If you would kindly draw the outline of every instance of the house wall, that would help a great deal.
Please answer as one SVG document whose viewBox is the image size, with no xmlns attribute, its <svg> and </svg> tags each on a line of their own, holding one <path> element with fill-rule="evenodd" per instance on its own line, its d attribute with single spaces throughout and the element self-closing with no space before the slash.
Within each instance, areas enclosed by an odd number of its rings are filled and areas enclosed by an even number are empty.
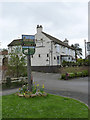
<svg viewBox="0 0 90 120">
<path fill-rule="evenodd" d="M 32 60 L 31 58 L 32 62 L 32 66 L 46 66 L 53 65 L 57 65 L 57 60 L 53 58 L 56 57 L 56 53 L 54 48 L 54 44 L 53 46 L 54 43 L 51 43 L 53 42 L 42 33 L 37 34 L 39 33 L 37 33 L 35 36 L 36 40 L 36 48 L 35 55 L 34 53 Z M 40 53 L 40 58 L 39 56 Z M 42 42 L 43 40 L 43 44 Z M 48 53 L 48 57 L 47 55 Z"/>
<path fill-rule="evenodd" d="M 42 28 L 43 30 L 42 25 L 40 28 L 40 26 L 36 29 L 37 31 L 36 35 L 35 33 L 36 45 L 35 53 L 32 57 L 31 55 L 31 65 L 34 66 L 50 66 L 57 65 L 61 65 L 62 61 L 61 60 L 61 55 L 69 55 L 73 57 L 74 59 L 75 57 L 75 51 L 73 50 L 58 44 L 56 44 L 42 33 Z M 12 46 L 14 47 L 9 47 L 9 53 L 10 53 L 12 49 L 18 47 L 16 46 Z M 63 58 L 67 61 L 68 61 L 68 58 Z M 20 49 L 21 51 L 23 50 L 21 49 Z M 72 61 L 70 58 L 69 61 L 71 60 Z"/>
</svg>

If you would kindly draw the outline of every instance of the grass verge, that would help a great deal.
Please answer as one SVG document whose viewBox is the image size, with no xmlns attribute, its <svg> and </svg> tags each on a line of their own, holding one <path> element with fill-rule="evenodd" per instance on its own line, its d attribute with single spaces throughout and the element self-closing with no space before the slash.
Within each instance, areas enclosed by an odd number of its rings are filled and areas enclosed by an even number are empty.
<svg viewBox="0 0 90 120">
<path fill-rule="evenodd" d="M 48 95 L 47 97 L 41 97 L 27 98 L 15 96 L 13 93 L 12 95 L 10 95 L 2 96 L 2 117 L 5 118 L 88 118 L 88 107 L 84 104 L 76 100 L 68 98 L 58 96 L 49 94 Z"/>
</svg>

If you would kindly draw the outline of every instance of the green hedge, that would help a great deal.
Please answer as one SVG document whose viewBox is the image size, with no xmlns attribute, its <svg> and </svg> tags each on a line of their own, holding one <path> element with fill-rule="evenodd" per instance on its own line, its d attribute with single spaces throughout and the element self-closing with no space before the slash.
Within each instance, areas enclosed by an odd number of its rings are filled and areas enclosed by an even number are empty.
<svg viewBox="0 0 90 120">
<path fill-rule="evenodd" d="M 89 71 L 85 70 L 81 72 L 71 73 L 62 74 L 61 77 L 61 79 L 67 80 L 68 79 L 74 78 L 77 77 L 75 78 L 80 77 L 87 77 L 88 76 L 88 72 Z"/>
<path fill-rule="evenodd" d="M 82 73 L 84 78 L 85 77 L 89 75 L 89 74 L 87 70 L 84 70 Z"/>
<path fill-rule="evenodd" d="M 62 63 L 63 68 L 64 67 L 69 66 L 89 66 L 89 59 L 77 59 L 77 62 L 73 62 L 65 61 L 65 59 Z"/>
</svg>

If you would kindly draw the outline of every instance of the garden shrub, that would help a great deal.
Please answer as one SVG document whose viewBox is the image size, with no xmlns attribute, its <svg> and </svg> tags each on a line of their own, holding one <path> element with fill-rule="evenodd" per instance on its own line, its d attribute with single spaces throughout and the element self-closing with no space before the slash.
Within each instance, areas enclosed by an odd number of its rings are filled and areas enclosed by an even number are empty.
<svg viewBox="0 0 90 120">
<path fill-rule="evenodd" d="M 11 87 L 11 79 L 12 78 L 8 77 L 6 79 L 6 85 L 7 87 Z"/>
<path fill-rule="evenodd" d="M 82 77 L 82 72 L 77 72 L 76 75 L 76 77 Z"/>
<path fill-rule="evenodd" d="M 88 76 L 88 71 L 86 70 L 85 69 L 82 73 L 83 78 L 84 77 Z"/>
<path fill-rule="evenodd" d="M 64 80 L 73 78 L 78 77 L 84 77 L 88 76 L 88 72 L 89 71 L 85 70 L 81 72 L 71 73 L 63 74 L 61 75 L 61 79 L 65 79 Z M 67 75 L 68 75 L 68 76 L 67 77 Z"/>
<path fill-rule="evenodd" d="M 61 79 L 64 79 L 64 81 L 66 76 L 67 75 L 63 74 L 61 75 Z"/>
<path fill-rule="evenodd" d="M 69 73 L 68 79 L 69 78 L 74 78 L 75 77 L 75 73 Z"/>
</svg>

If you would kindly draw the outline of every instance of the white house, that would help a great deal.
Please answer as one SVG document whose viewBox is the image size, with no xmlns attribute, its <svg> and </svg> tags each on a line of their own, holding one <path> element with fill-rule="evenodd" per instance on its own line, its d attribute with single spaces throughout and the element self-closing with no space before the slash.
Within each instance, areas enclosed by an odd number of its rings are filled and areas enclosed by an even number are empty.
<svg viewBox="0 0 90 120">
<path fill-rule="evenodd" d="M 4 79 L 7 67 L 6 66 L 6 65 L 8 61 L 8 51 L 2 50 L 0 52 L 0 84 L 3 79 Z"/>
<path fill-rule="evenodd" d="M 62 43 L 62 41 L 44 32 L 43 33 L 43 29 L 42 25 L 37 25 L 37 33 L 35 34 L 36 50 L 34 55 L 32 56 L 31 57 L 31 62 L 32 66 L 46 66 L 61 65 L 63 60 L 68 61 L 75 61 L 75 49 L 73 47 L 69 46 L 68 41 L 66 38 Z M 22 51 L 21 40 L 23 39 L 16 39 L 18 40 L 13 40 L 8 46 L 8 52 L 10 53 L 12 49 L 18 46 L 19 50 Z"/>
</svg>

